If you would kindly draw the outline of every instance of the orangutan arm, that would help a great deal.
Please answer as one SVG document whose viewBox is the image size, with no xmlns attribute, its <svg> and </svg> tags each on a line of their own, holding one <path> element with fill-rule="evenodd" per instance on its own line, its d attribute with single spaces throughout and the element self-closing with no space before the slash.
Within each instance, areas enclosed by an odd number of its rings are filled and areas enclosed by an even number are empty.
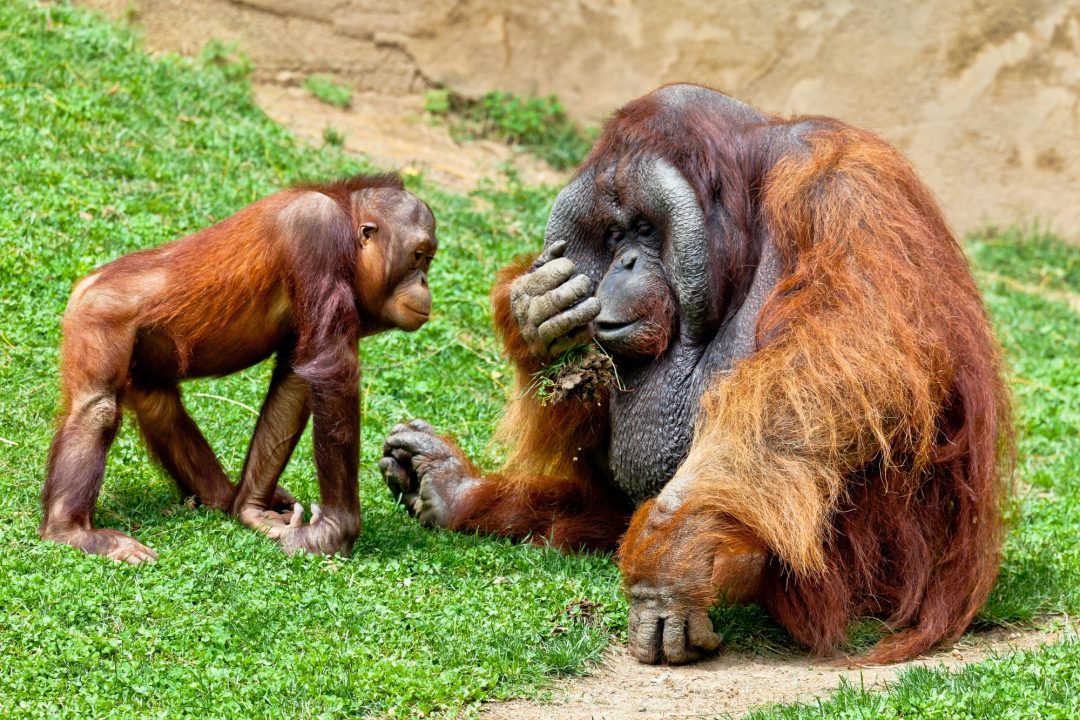
<svg viewBox="0 0 1080 720">
<path fill-rule="evenodd" d="M 629 519 L 632 506 L 621 494 L 605 490 L 604 486 L 591 480 L 587 472 L 567 477 L 546 476 L 512 471 L 487 475 L 473 465 L 452 440 L 436 434 L 431 426 L 422 421 L 415 420 L 395 427 L 386 441 L 380 468 L 391 491 L 422 524 L 461 531 L 479 531 L 569 549 L 613 550 Z"/>
<path fill-rule="evenodd" d="M 492 292 L 494 323 L 516 372 L 514 392 L 497 431 L 497 438 L 509 449 L 509 458 L 501 473 L 486 475 L 474 466 L 450 439 L 437 435 L 428 423 L 417 421 L 395 427 L 386 442 L 380 468 L 389 487 L 422 523 L 466 531 L 477 531 L 548 543 L 568 549 L 614 549 L 629 519 L 633 505 L 625 495 L 602 480 L 590 460 L 607 437 L 607 398 L 588 400 L 571 398 L 558 403 L 546 402 L 535 395 L 534 376 L 546 363 L 524 337 L 511 300 L 513 282 L 536 266 L 532 257 L 521 259 L 501 271 Z"/>
</svg>

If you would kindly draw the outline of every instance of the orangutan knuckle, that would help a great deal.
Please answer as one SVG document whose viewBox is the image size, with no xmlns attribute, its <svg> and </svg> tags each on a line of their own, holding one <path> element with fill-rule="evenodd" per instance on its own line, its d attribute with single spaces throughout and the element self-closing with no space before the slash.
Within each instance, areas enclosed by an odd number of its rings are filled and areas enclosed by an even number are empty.
<svg viewBox="0 0 1080 720">
<path fill-rule="evenodd" d="M 529 307 L 527 314 L 528 321 L 530 324 L 538 326 L 552 316 L 557 310 L 557 303 L 550 293 L 533 300 Z"/>
<path fill-rule="evenodd" d="M 523 278 L 518 280 L 512 288 L 511 293 L 511 310 L 519 325 L 524 325 L 527 321 L 528 315 L 532 302 L 532 298 L 518 283 L 524 282 Z"/>
<path fill-rule="evenodd" d="M 426 433 L 412 430 L 399 436 L 402 449 L 414 456 L 414 463 L 416 457 L 437 455 L 442 444 L 437 437 Z"/>
<path fill-rule="evenodd" d="M 434 431 L 434 427 L 426 421 L 422 419 L 415 419 L 408 423 L 408 427 L 418 432 L 433 433 Z"/>
<path fill-rule="evenodd" d="M 659 603 L 663 598 L 662 593 L 662 589 L 646 583 L 637 583 L 629 588 L 628 594 L 634 604 L 641 607 L 659 607 Z"/>
<path fill-rule="evenodd" d="M 543 294 L 546 283 L 547 272 L 545 266 L 519 278 L 520 286 L 520 293 L 519 297 L 530 297 Z"/>
<path fill-rule="evenodd" d="M 576 268 L 572 260 L 565 257 L 558 257 L 545 264 L 539 272 L 551 278 L 558 278 L 558 282 L 561 283 L 574 274 Z"/>
<path fill-rule="evenodd" d="M 548 311 L 548 317 L 560 312 L 566 311 L 577 301 L 570 292 L 566 285 L 564 285 L 551 291 L 542 297 L 542 299 Z"/>
<path fill-rule="evenodd" d="M 657 498 L 654 504 L 652 514 L 659 518 L 668 518 L 676 512 L 680 504 L 680 498 L 675 497 L 671 494 L 662 492 Z"/>
<path fill-rule="evenodd" d="M 591 293 L 591 282 L 587 276 L 577 275 L 569 281 L 561 285 L 545 295 L 555 310 L 567 310 Z"/>
<path fill-rule="evenodd" d="M 524 288 L 527 293 L 534 296 L 542 295 L 552 290 L 560 285 L 573 275 L 575 268 L 573 262 L 566 258 L 556 258 L 534 271 L 525 276 Z"/>
<path fill-rule="evenodd" d="M 531 295 L 527 292 L 526 285 L 528 281 L 528 276 L 523 276 L 514 281 L 511 286 L 510 295 L 511 306 L 515 313 L 520 313 L 522 308 L 527 307 Z"/>
</svg>

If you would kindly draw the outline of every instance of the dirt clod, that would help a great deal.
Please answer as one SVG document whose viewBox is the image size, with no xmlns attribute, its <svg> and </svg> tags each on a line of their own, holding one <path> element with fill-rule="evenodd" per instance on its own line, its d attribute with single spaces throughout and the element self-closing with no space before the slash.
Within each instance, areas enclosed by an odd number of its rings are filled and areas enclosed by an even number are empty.
<svg viewBox="0 0 1080 720">
<path fill-rule="evenodd" d="M 545 401 L 554 404 L 558 404 L 570 399 L 586 402 L 598 402 L 603 399 L 608 391 L 617 382 L 611 358 L 596 350 L 590 350 L 574 361 L 557 367 L 551 374 L 546 376 L 542 390 Z"/>
</svg>

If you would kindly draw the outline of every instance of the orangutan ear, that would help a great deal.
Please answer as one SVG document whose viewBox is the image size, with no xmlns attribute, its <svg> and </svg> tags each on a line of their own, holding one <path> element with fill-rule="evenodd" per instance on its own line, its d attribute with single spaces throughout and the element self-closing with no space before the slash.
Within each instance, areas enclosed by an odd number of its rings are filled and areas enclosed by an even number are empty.
<svg viewBox="0 0 1080 720">
<path fill-rule="evenodd" d="M 358 232 L 358 237 L 361 243 L 361 246 L 366 246 L 378 229 L 377 224 L 371 221 L 366 221 L 360 224 Z"/>
</svg>

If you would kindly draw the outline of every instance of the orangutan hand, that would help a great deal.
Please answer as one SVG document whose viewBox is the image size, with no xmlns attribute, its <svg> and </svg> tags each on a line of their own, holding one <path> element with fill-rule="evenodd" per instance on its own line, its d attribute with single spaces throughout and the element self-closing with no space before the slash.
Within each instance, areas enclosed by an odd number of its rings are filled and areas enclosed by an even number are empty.
<svg viewBox="0 0 1080 720">
<path fill-rule="evenodd" d="M 524 339 L 534 356 L 543 360 L 553 359 L 569 348 L 586 342 L 595 332 L 591 322 L 600 314 L 600 301 L 592 296 L 593 282 L 588 276 L 577 272 L 576 267 L 570 259 L 561 256 L 567 244 L 560 241 L 552 244 L 536 260 L 531 270 L 514 281 L 510 290 L 511 307 Z"/>
<path fill-rule="evenodd" d="M 389 489 L 422 525 L 446 527 L 463 492 L 479 480 L 469 475 L 469 469 L 449 441 L 435 434 L 433 427 L 423 420 L 414 420 L 409 423 L 395 426 L 385 441 L 379 468 Z"/>
<path fill-rule="evenodd" d="M 664 662 L 678 664 L 691 662 L 713 652 L 720 646 L 721 636 L 714 631 L 707 609 L 695 607 L 679 597 L 679 593 L 673 587 L 652 587 L 642 582 L 629 588 L 630 606 L 628 636 L 630 652 L 642 663 L 657 664 Z"/>
</svg>

